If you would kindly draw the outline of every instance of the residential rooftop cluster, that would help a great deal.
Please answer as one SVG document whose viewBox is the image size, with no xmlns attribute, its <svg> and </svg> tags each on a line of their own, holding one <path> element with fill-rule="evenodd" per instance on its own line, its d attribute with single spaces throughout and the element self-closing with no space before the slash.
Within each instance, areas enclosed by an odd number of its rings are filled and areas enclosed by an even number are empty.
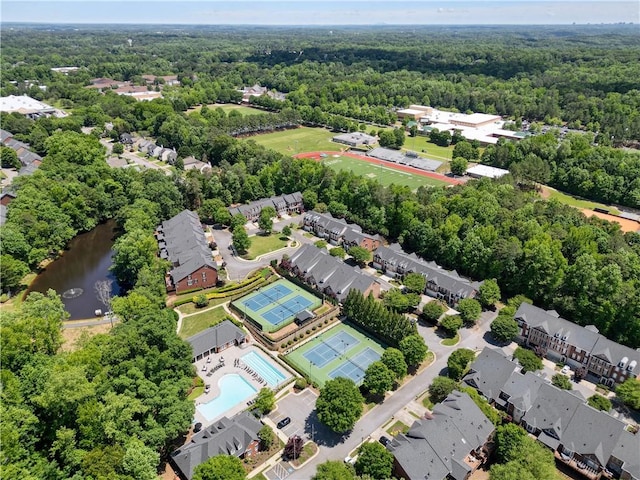
<svg viewBox="0 0 640 480">
<path fill-rule="evenodd" d="M 195 212 L 185 210 L 170 219 L 163 222 L 157 229 L 155 235 L 159 246 L 161 258 L 169 260 L 172 266 L 165 279 L 166 286 L 168 292 L 180 293 L 190 290 L 212 287 L 216 285 L 218 278 L 217 266 L 215 264 L 198 216 Z"/>
<path fill-rule="evenodd" d="M 546 356 L 576 368 L 584 367 L 591 376 L 599 383 L 611 386 L 624 382 L 628 378 L 636 378 L 640 373 L 640 351 L 617 343 L 600 334 L 595 326 L 591 325 L 583 327 L 562 318 L 554 311 L 547 311 L 527 303 L 522 303 L 514 316 L 521 329 L 520 338 L 527 346 L 543 349 Z"/>
<path fill-rule="evenodd" d="M 604 412 L 595 409 L 585 403 L 585 399 L 578 392 L 558 389 L 546 380 L 530 372 L 523 374 L 518 364 L 508 359 L 502 352 L 486 347 L 472 364 L 463 382 L 476 389 L 494 405 L 508 413 L 516 423 L 520 424 L 543 444 L 553 450 L 558 458 L 574 469 L 590 478 L 596 478 L 603 473 L 613 472 L 621 478 L 640 478 L 640 435 L 629 432 L 625 423 Z"/>
<path fill-rule="evenodd" d="M 263 208 L 269 206 L 275 209 L 278 216 L 285 214 L 297 213 L 301 213 L 303 209 L 302 193 L 298 192 L 294 192 L 290 194 L 286 194 L 258 200 L 245 204 L 229 207 L 228 210 L 231 215 L 242 214 L 246 218 L 248 222 L 253 222 L 257 221 Z"/>
</svg>

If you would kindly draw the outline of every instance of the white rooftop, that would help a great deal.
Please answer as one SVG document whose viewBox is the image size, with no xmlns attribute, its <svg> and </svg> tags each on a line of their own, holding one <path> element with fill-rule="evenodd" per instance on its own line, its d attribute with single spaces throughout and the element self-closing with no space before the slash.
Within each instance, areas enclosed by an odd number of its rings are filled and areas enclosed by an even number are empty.
<svg viewBox="0 0 640 480">
<path fill-rule="evenodd" d="M 11 95 L 6 97 L 0 97 L 0 111 L 9 113 L 16 112 L 23 114 L 36 113 L 43 112 L 52 113 L 55 109 L 51 106 L 25 95 L 21 96 Z"/>
<path fill-rule="evenodd" d="M 408 108 L 406 109 L 401 109 L 396 112 L 398 113 L 412 115 L 420 115 L 426 113 L 422 110 L 420 110 Z"/>
<path fill-rule="evenodd" d="M 489 166 L 480 164 L 469 168 L 468 168 L 466 174 L 473 175 L 482 177 L 493 178 L 499 178 L 509 173 L 509 171 L 507 170 Z"/>
</svg>

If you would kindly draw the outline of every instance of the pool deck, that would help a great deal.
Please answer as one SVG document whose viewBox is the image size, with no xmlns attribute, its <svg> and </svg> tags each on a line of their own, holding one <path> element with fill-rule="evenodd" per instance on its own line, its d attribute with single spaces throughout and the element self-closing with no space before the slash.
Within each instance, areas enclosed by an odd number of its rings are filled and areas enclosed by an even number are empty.
<svg viewBox="0 0 640 480">
<path fill-rule="evenodd" d="M 258 391 L 262 388 L 270 385 L 260 382 L 249 373 L 242 366 L 235 366 L 235 360 L 239 359 L 248 353 L 254 351 L 264 358 L 268 363 L 286 377 L 282 383 L 286 382 L 292 377 L 291 373 L 284 368 L 271 356 L 255 346 L 246 344 L 240 347 L 237 346 L 231 347 L 219 353 L 210 356 L 212 362 L 208 363 L 206 358 L 198 361 L 194 364 L 197 370 L 197 374 L 201 377 L 205 384 L 211 385 L 210 393 L 204 393 L 195 399 L 196 411 L 194 417 L 194 422 L 200 422 L 205 427 L 213 422 L 222 416 L 208 420 L 198 411 L 197 406 L 208 402 L 217 397 L 220 393 L 218 382 L 224 375 L 231 374 L 237 374 L 242 377 Z M 223 413 L 224 416 L 231 417 L 244 410 L 247 409 L 247 402 L 254 399 L 258 393 L 255 394 Z M 211 376 L 207 376 L 211 369 L 220 363 L 220 359 L 224 359 L 224 366 L 220 367 L 211 374 Z M 207 371 L 202 370 L 203 365 L 207 365 Z"/>
</svg>

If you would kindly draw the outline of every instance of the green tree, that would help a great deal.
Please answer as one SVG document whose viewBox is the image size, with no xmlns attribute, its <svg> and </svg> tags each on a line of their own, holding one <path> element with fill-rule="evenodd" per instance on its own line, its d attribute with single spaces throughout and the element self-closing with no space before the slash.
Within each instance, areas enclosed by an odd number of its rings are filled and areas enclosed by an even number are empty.
<svg viewBox="0 0 640 480">
<path fill-rule="evenodd" d="M 313 210 L 318 202 L 318 196 L 316 192 L 312 190 L 305 190 L 303 193 L 303 202 L 305 210 Z"/>
<path fill-rule="evenodd" d="M 335 432 L 340 433 L 346 432 L 353 428 L 354 424 L 362 414 L 364 400 L 358 388 L 352 380 L 341 377 L 327 381 L 321 391 L 316 403 L 316 409 L 319 420 Z"/>
<path fill-rule="evenodd" d="M 475 359 L 475 354 L 473 350 L 464 348 L 460 348 L 451 353 L 447 361 L 448 372 L 448 376 L 456 381 L 460 380 L 466 371 L 469 365 Z"/>
<path fill-rule="evenodd" d="M 124 150 L 124 146 L 121 143 L 117 142 L 118 143 L 114 143 L 112 147 L 112 153 L 116 155 L 120 155 L 123 154 Z"/>
<path fill-rule="evenodd" d="M 459 313 L 464 323 L 475 323 L 479 318 L 482 312 L 482 309 L 479 302 L 476 299 L 466 298 L 459 301 L 456 309 Z"/>
<path fill-rule="evenodd" d="M 513 357 L 518 360 L 524 371 L 531 371 L 531 372 L 543 369 L 543 364 L 541 360 L 533 351 L 518 347 L 515 351 Z"/>
<path fill-rule="evenodd" d="M 496 279 L 486 279 L 479 288 L 476 298 L 480 303 L 483 308 L 491 308 L 500 300 L 501 296 L 501 292 Z"/>
<path fill-rule="evenodd" d="M 264 425 L 258 432 L 258 437 L 260 440 L 261 450 L 269 450 L 273 443 L 275 435 L 273 430 L 269 425 Z"/>
<path fill-rule="evenodd" d="M 273 226 L 273 219 L 277 214 L 274 207 L 269 207 L 269 206 L 262 209 L 259 217 L 258 224 L 260 228 L 264 233 L 268 235 L 272 232 Z"/>
<path fill-rule="evenodd" d="M 504 315 L 500 315 L 490 324 L 491 333 L 495 339 L 501 342 L 509 342 L 519 333 L 519 328 L 517 323 L 513 317 Z"/>
<path fill-rule="evenodd" d="M 636 410 L 640 410 L 640 381 L 634 378 L 630 378 L 621 384 L 616 388 L 616 394 L 624 404 Z"/>
<path fill-rule="evenodd" d="M 428 350 L 423 338 L 417 334 L 410 335 L 401 340 L 399 344 L 399 349 L 403 355 L 407 364 L 411 366 L 417 366 L 426 358 Z"/>
<path fill-rule="evenodd" d="M 347 253 L 362 267 L 363 267 L 371 260 L 372 256 L 370 251 L 363 247 L 357 246 L 353 246 L 349 248 Z"/>
<path fill-rule="evenodd" d="M 393 131 L 389 130 L 384 130 L 379 133 L 379 145 L 382 147 L 388 147 L 395 148 L 397 141 L 396 137 Z"/>
<path fill-rule="evenodd" d="M 478 159 L 479 155 L 478 149 L 473 147 L 471 143 L 465 140 L 457 142 L 454 147 L 452 154 L 453 159 L 461 158 L 467 161 L 470 161 Z"/>
<path fill-rule="evenodd" d="M 29 271 L 28 265 L 24 262 L 15 258 L 10 255 L 3 255 L 0 256 L 0 269 L 1 287 L 3 292 L 14 291 L 20 286 L 22 279 Z"/>
<path fill-rule="evenodd" d="M 449 315 L 451 316 L 446 316 L 440 320 L 440 327 L 444 330 L 452 337 L 456 335 L 458 331 L 463 325 L 463 321 L 460 315 Z"/>
<path fill-rule="evenodd" d="M 430 400 L 434 403 L 438 403 L 442 401 L 452 392 L 457 388 L 458 384 L 456 381 L 450 378 L 441 376 L 437 376 L 430 385 L 428 389 Z"/>
<path fill-rule="evenodd" d="M 595 394 L 587 399 L 587 403 L 592 407 L 598 410 L 607 412 L 611 410 L 612 405 L 611 401 L 607 398 L 601 395 Z"/>
<path fill-rule="evenodd" d="M 381 361 L 377 361 L 371 363 L 366 370 L 363 382 L 363 386 L 371 393 L 375 395 L 383 395 L 392 388 L 394 381 L 394 373 Z"/>
<path fill-rule="evenodd" d="M 292 232 L 291 228 L 289 225 L 285 225 L 282 230 L 281 233 L 286 237 L 290 237 Z"/>
<path fill-rule="evenodd" d="M 345 258 L 346 254 L 345 250 L 341 247 L 334 247 L 329 250 L 329 254 L 332 256 L 340 258 Z"/>
<path fill-rule="evenodd" d="M 157 244 L 152 234 L 139 229 L 137 229 L 127 233 L 116 240 L 113 249 L 114 250 L 113 263 L 111 269 L 114 273 L 120 285 L 126 288 L 130 288 L 135 284 L 139 271 L 145 266 L 150 265 L 155 257 L 157 248 Z"/>
<path fill-rule="evenodd" d="M 426 285 L 426 279 L 423 275 L 416 273 L 408 273 L 403 280 L 403 283 L 407 290 L 412 293 L 421 294 L 424 292 Z"/>
<path fill-rule="evenodd" d="M 442 315 L 447 309 L 440 302 L 436 300 L 431 300 L 423 307 L 422 316 L 426 321 L 432 323 L 436 323 Z"/>
<path fill-rule="evenodd" d="M 193 480 L 246 480 L 246 475 L 242 462 L 239 458 L 229 455 L 217 455 L 200 464 L 194 469 Z"/>
<path fill-rule="evenodd" d="M 400 380 L 407 375 L 408 367 L 403 354 L 400 350 L 390 347 L 385 350 L 381 358 L 381 362 L 385 364 L 393 373 L 396 379 Z"/>
<path fill-rule="evenodd" d="M 418 294 L 412 293 L 403 294 L 399 288 L 393 288 L 385 292 L 383 299 L 384 305 L 393 310 L 400 312 L 405 312 L 416 306 L 420 301 L 420 297 Z"/>
<path fill-rule="evenodd" d="M 463 176 L 466 172 L 468 165 L 467 159 L 460 157 L 456 157 L 451 160 L 450 165 L 451 173 L 457 176 Z"/>
<path fill-rule="evenodd" d="M 392 453 L 387 450 L 383 445 L 377 442 L 369 442 L 362 445 L 359 449 L 358 457 L 354 466 L 357 474 L 361 476 L 367 475 L 376 480 L 385 480 L 391 478 L 394 457 Z"/>
<path fill-rule="evenodd" d="M 122 460 L 122 467 L 125 473 L 136 479 L 145 480 L 153 480 L 157 479 L 157 470 L 160 459 L 159 453 L 148 447 L 140 440 L 133 438 L 127 444 L 125 448 L 125 453 Z"/>
<path fill-rule="evenodd" d="M 317 466 L 316 474 L 311 478 L 314 480 L 354 480 L 355 476 L 354 467 L 341 461 L 327 461 Z"/>
<path fill-rule="evenodd" d="M 232 242 L 233 246 L 239 253 L 243 253 L 247 251 L 251 244 L 251 239 L 249 238 L 244 226 L 237 226 L 233 229 L 232 238 Z"/>
<path fill-rule="evenodd" d="M 497 458 L 498 462 L 491 467 L 490 474 L 490 480 L 530 479 L 535 480 L 556 480 L 557 476 L 553 453 L 535 440 L 529 437 L 523 429 L 514 424 L 506 424 L 498 427 L 496 432 Z"/>
<path fill-rule="evenodd" d="M 238 213 L 234 215 L 233 215 L 229 223 L 229 228 L 232 232 L 235 231 L 236 227 L 241 226 L 243 227 L 247 222 L 247 220 L 245 216 L 239 213 Z"/>
<path fill-rule="evenodd" d="M 271 389 L 267 387 L 263 387 L 258 393 L 254 404 L 256 409 L 260 410 L 264 414 L 268 413 L 274 409 L 275 405 L 275 393 Z"/>
<path fill-rule="evenodd" d="M 564 390 L 570 390 L 572 389 L 572 385 L 570 380 L 565 375 L 559 374 L 555 374 L 552 378 L 552 384 L 557 387 Z"/>
<path fill-rule="evenodd" d="M 393 136 L 394 134 L 395 141 L 393 146 L 398 149 L 399 149 L 404 145 L 406 138 L 405 132 L 404 129 L 400 128 L 395 128 L 393 131 Z"/>
<path fill-rule="evenodd" d="M 22 165 L 18 157 L 16 152 L 12 148 L 1 146 L 0 149 L 0 163 L 2 168 L 11 168 L 20 169 Z"/>
<path fill-rule="evenodd" d="M 498 462 L 505 463 L 513 459 L 518 455 L 518 451 L 521 447 L 527 436 L 526 431 L 521 427 L 512 423 L 507 423 L 507 424 L 500 426 L 496 429 L 495 439 L 496 445 L 496 458 Z"/>
</svg>

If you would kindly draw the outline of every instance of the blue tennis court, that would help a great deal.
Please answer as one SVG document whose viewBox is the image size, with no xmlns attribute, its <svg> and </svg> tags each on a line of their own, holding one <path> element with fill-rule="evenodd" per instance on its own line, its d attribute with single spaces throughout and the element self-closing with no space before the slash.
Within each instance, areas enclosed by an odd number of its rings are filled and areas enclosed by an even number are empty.
<svg viewBox="0 0 640 480">
<path fill-rule="evenodd" d="M 265 320 L 274 325 L 279 325 L 313 304 L 313 302 L 301 295 L 298 295 L 290 299 L 283 303 L 277 305 L 261 315 Z"/>
<path fill-rule="evenodd" d="M 348 333 L 343 331 L 341 331 L 326 340 L 327 341 L 321 340 L 322 343 L 318 344 L 312 349 L 305 353 L 303 356 L 313 364 L 318 367 L 323 367 L 352 347 L 360 343 L 359 341 Z"/>
<path fill-rule="evenodd" d="M 255 312 L 280 299 L 292 293 L 292 290 L 281 284 L 276 284 L 264 290 L 256 292 L 256 294 L 249 299 L 242 302 L 246 307 Z"/>
<path fill-rule="evenodd" d="M 335 369 L 328 374 L 330 378 L 342 377 L 349 378 L 357 384 L 364 378 L 366 370 L 371 363 L 380 359 L 381 355 L 371 348 L 368 347 L 353 357 L 348 359 Z"/>
</svg>

